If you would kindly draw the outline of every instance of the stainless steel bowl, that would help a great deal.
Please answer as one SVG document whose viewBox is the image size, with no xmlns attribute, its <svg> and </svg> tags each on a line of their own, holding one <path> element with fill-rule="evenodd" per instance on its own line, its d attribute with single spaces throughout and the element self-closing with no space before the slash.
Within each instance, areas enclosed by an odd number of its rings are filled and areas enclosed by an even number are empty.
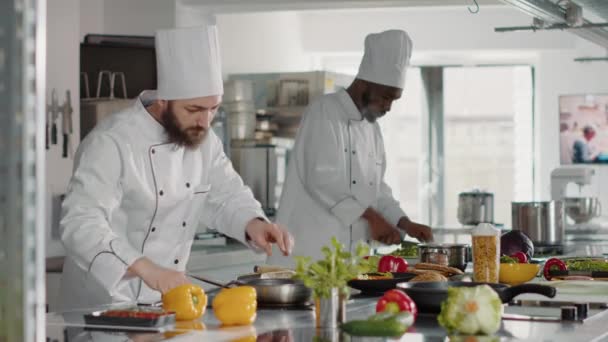
<svg viewBox="0 0 608 342">
<path fill-rule="evenodd" d="M 565 211 L 568 216 L 578 224 L 585 223 L 589 221 L 593 218 L 601 215 L 601 205 L 598 199 L 593 197 L 571 197 L 563 199 L 565 206 Z"/>
<path fill-rule="evenodd" d="M 471 258 L 470 246 L 465 244 L 421 244 L 419 247 L 420 262 L 439 264 L 457 268 L 463 271 L 465 270 L 468 262 Z"/>
<path fill-rule="evenodd" d="M 256 289 L 258 302 L 266 304 L 292 304 L 294 305 L 308 303 L 312 301 L 312 290 L 307 287 L 300 280 L 286 279 L 254 279 L 243 282 L 246 284 L 253 287 Z"/>
</svg>

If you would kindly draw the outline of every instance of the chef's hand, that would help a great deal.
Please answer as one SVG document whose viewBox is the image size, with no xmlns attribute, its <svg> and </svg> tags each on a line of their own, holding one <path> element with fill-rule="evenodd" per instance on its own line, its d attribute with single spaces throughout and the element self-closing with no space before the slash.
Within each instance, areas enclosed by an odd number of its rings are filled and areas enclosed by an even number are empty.
<svg viewBox="0 0 608 342">
<path fill-rule="evenodd" d="M 163 294 L 176 287 L 181 285 L 190 283 L 190 282 L 183 272 L 178 271 L 159 266 L 147 258 L 143 257 L 134 262 L 129 268 L 128 271 L 141 278 L 147 286 L 162 293 Z"/>
<path fill-rule="evenodd" d="M 256 218 L 251 220 L 246 226 L 246 234 L 247 240 L 250 240 L 256 246 L 264 250 L 268 256 L 272 256 L 272 243 L 276 243 L 282 253 L 286 256 L 290 254 L 293 248 L 294 243 L 294 239 L 288 231 L 276 224 L 270 223 Z"/>
<path fill-rule="evenodd" d="M 382 215 L 372 208 L 368 208 L 363 214 L 362 217 L 367 220 L 370 228 L 371 237 L 372 239 L 383 243 L 388 245 L 401 243 L 401 235 L 398 229 L 387 221 Z"/>
<path fill-rule="evenodd" d="M 410 221 L 407 217 L 402 217 L 398 223 L 398 227 L 403 230 L 409 235 L 417 239 L 422 242 L 428 242 L 433 241 L 433 234 L 430 227 Z"/>
</svg>

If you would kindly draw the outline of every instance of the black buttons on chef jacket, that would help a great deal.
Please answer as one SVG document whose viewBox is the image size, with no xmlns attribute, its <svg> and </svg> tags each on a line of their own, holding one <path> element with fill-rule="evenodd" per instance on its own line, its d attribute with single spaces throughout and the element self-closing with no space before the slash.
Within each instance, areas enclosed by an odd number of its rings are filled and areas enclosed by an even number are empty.
<svg viewBox="0 0 608 342">
<path fill-rule="evenodd" d="M 160 196 L 163 196 L 164 193 L 163 190 L 160 190 L 159 193 Z"/>
<path fill-rule="evenodd" d="M 155 149 L 151 149 L 151 153 L 154 154 L 155 153 Z"/>
<path fill-rule="evenodd" d="M 347 154 L 348 151 L 345 147 L 344 152 L 346 152 Z"/>
<path fill-rule="evenodd" d="M 174 264 L 178 264 L 179 262 L 178 258 L 177 260 L 176 258 L 174 261 Z"/>
<path fill-rule="evenodd" d="M 354 151 L 353 149 L 352 154 L 355 155 L 356 153 L 355 149 Z"/>
<path fill-rule="evenodd" d="M 157 227 L 152 227 L 151 231 L 154 232 L 155 232 L 156 228 Z"/>
<path fill-rule="evenodd" d="M 184 222 L 186 221 L 182 222 L 182 227 L 186 227 L 186 222 Z"/>
<path fill-rule="evenodd" d="M 190 188 L 190 184 L 188 181 L 186 184 L 187 189 L 188 188 Z"/>
<path fill-rule="evenodd" d="M 356 184 L 356 180 L 354 180 L 353 179 L 352 184 Z"/>
</svg>

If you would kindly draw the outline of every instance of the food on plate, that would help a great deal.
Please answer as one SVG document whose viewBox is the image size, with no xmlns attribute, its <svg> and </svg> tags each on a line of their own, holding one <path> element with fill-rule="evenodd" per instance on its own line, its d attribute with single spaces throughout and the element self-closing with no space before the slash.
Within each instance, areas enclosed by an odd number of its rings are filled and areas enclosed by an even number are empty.
<svg viewBox="0 0 608 342">
<path fill-rule="evenodd" d="M 503 264 L 514 264 L 519 263 L 517 259 L 516 258 L 504 255 L 500 257 L 500 263 Z"/>
<path fill-rule="evenodd" d="M 501 236 L 500 244 L 501 248 L 500 253 L 502 255 L 506 255 L 511 256 L 518 252 L 522 252 L 526 254 L 528 260 L 532 259 L 534 252 L 534 247 L 533 243 L 529 237 L 524 233 L 518 230 L 513 230 L 506 233 Z"/>
<path fill-rule="evenodd" d="M 240 287 L 228 288 L 223 288 L 214 299 L 212 305 L 215 317 L 225 326 L 235 325 L 250 325 L 256 320 L 257 300 L 257 294 L 255 288 L 248 286 L 238 286 Z"/>
<path fill-rule="evenodd" d="M 185 284 L 172 289 L 164 294 L 162 297 L 163 309 L 175 312 L 176 314 L 176 320 L 191 320 L 199 318 L 205 313 L 207 302 L 207 297 L 201 287 L 193 284 Z"/>
<path fill-rule="evenodd" d="M 564 260 L 556 258 L 550 258 L 545 263 L 543 270 L 544 277 L 549 280 L 555 277 L 550 274 L 553 271 L 564 271 L 585 272 L 589 272 L 589 275 L 583 275 L 579 274 L 575 276 L 582 276 L 590 279 L 591 272 L 608 272 L 608 261 L 602 258 L 575 258 Z M 572 276 L 567 276 L 569 280 L 581 280 L 574 278 L 570 278 L 576 275 L 570 275 Z M 559 277 L 565 279 L 565 275 Z"/>
<path fill-rule="evenodd" d="M 416 258 L 419 256 L 418 249 L 418 245 L 415 243 L 407 241 L 403 241 L 401 244 L 400 248 L 390 253 L 390 255 L 403 257 L 406 258 Z"/>
<path fill-rule="evenodd" d="M 578 271 L 601 272 L 608 272 L 608 263 L 605 259 L 589 258 L 578 258 L 574 259 L 566 260 L 567 269 L 571 271 Z"/>
<path fill-rule="evenodd" d="M 398 337 L 404 334 L 414 322 L 414 318 L 411 312 L 404 311 L 397 314 L 392 314 L 380 313 L 372 316 L 365 320 L 353 320 L 340 325 L 340 329 L 344 332 L 350 335 L 355 336 L 393 337 Z"/>
<path fill-rule="evenodd" d="M 480 282 L 491 282 L 496 283 L 499 279 L 499 255 L 497 250 L 498 246 L 497 236 L 493 235 L 480 235 L 471 237 L 473 241 L 472 246 L 473 250 L 474 280 Z"/>
<path fill-rule="evenodd" d="M 376 255 L 374 256 L 365 256 L 360 262 L 361 273 L 370 273 L 377 272 L 378 268 L 379 262 L 382 256 Z"/>
<path fill-rule="evenodd" d="M 388 272 L 384 273 L 380 272 L 370 272 L 372 273 L 367 273 L 358 275 L 356 278 L 358 280 L 379 280 L 392 279 L 393 277 L 392 273 Z"/>
<path fill-rule="evenodd" d="M 408 268 L 408 264 L 406 260 L 400 257 L 389 255 L 385 255 L 379 260 L 378 267 L 378 272 L 406 272 Z"/>
<path fill-rule="evenodd" d="M 456 332 L 462 334 L 476 335 L 477 334 L 489 335 L 494 333 L 500 328 L 502 313 L 502 303 L 497 293 L 489 285 L 482 285 L 473 287 L 449 287 L 447 299 L 441 305 L 441 311 L 437 318 L 440 325 L 451 333 Z"/>
<path fill-rule="evenodd" d="M 464 274 L 461 270 L 456 268 L 443 265 L 436 264 L 430 263 L 419 263 L 414 266 L 416 270 L 430 270 L 439 272 L 444 274 L 451 275 L 455 275 Z"/>
<path fill-rule="evenodd" d="M 415 321 L 418 313 L 416 304 L 407 294 L 402 291 L 395 289 L 386 292 L 378 301 L 376 307 L 376 313 L 385 312 L 395 314 L 401 312 L 407 312 L 411 313 Z"/>
<path fill-rule="evenodd" d="M 434 281 L 443 282 L 447 282 L 448 280 L 445 276 L 439 273 L 432 271 L 430 272 L 423 273 L 419 275 L 418 275 L 410 280 L 409 282 L 429 282 Z"/>
<path fill-rule="evenodd" d="M 100 316 L 110 317 L 127 318 L 155 319 L 165 315 L 173 314 L 169 311 L 151 310 L 147 310 L 140 308 L 135 308 L 133 309 L 109 310 L 101 313 Z"/>
<path fill-rule="evenodd" d="M 519 251 L 509 256 L 512 258 L 516 259 L 518 262 L 519 263 L 528 263 L 529 258 L 528 260 L 527 254 L 526 254 L 523 252 Z"/>
<path fill-rule="evenodd" d="M 557 258 L 549 258 L 545 263 L 543 270 L 543 274 L 546 280 L 552 280 L 552 276 L 550 275 L 550 271 L 564 271 L 568 270 L 566 263 L 561 260 Z"/>
</svg>

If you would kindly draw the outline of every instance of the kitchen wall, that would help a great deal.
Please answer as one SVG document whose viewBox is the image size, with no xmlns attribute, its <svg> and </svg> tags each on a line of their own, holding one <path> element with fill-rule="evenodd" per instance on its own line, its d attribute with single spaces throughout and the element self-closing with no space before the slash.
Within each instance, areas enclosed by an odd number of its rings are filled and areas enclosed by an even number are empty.
<svg viewBox="0 0 608 342">
<path fill-rule="evenodd" d="M 55 89 L 59 104 L 63 104 L 66 98 L 66 90 L 70 90 L 73 110 L 73 133 L 71 137 L 71 150 L 68 158 L 62 158 L 62 148 L 63 138 L 61 134 L 61 118 L 57 122 L 59 132 L 57 145 L 52 145 L 46 154 L 46 167 L 47 199 L 46 203 L 48 228 L 47 233 L 47 243 L 46 256 L 64 255 L 63 247 L 58 239 L 59 196 L 65 192 L 69 178 L 72 172 L 73 160 L 73 153 L 77 147 L 80 134 L 79 125 L 80 120 L 79 95 L 79 34 L 80 20 L 79 16 L 80 0 L 53 0 L 53 4 L 47 8 L 47 105 L 51 100 L 51 89 Z"/>
</svg>

